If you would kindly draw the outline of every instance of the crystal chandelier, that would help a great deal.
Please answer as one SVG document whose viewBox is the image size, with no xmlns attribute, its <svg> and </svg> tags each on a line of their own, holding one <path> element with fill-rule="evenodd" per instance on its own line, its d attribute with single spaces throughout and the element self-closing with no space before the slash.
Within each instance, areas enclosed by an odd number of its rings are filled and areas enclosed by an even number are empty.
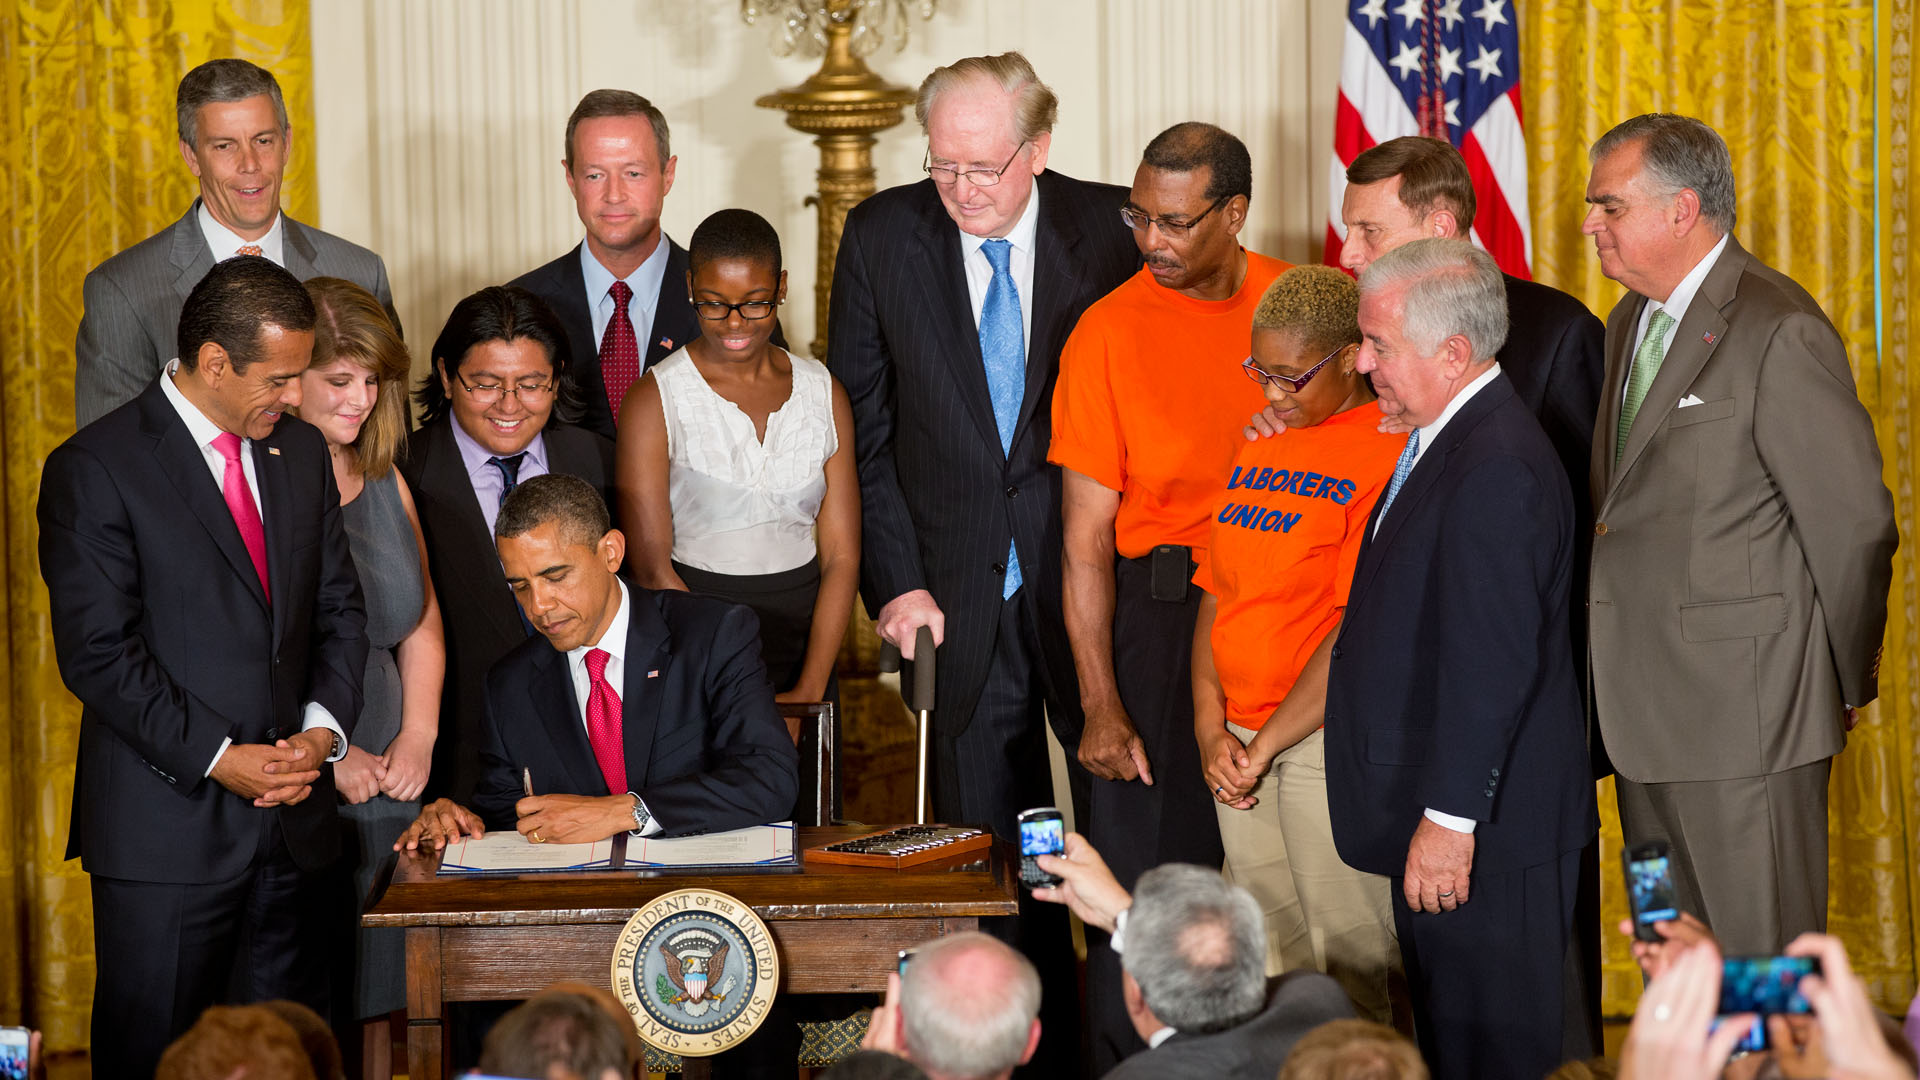
<svg viewBox="0 0 1920 1080">
<path fill-rule="evenodd" d="M 828 45 L 830 24 L 850 24 L 852 54 L 865 58 L 889 40 L 897 53 L 908 43 L 911 15 L 929 20 L 936 11 L 938 0 L 741 0 L 741 14 L 746 24 L 755 25 L 762 17 L 777 21 L 777 29 L 771 36 L 771 49 L 776 56 L 822 56 Z"/>
</svg>

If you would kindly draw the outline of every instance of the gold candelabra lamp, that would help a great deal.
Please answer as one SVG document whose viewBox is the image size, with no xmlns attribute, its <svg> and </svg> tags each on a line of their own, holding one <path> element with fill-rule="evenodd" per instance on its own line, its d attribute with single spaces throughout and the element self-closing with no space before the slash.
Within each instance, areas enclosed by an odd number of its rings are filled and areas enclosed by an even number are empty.
<svg viewBox="0 0 1920 1080">
<path fill-rule="evenodd" d="M 816 209 L 818 241 L 815 292 L 815 323 L 811 355 L 825 358 L 829 296 L 838 245 L 847 211 L 876 191 L 872 152 L 878 133 L 901 122 L 903 108 L 915 100 L 915 91 L 887 82 L 867 66 L 864 58 L 890 39 L 897 51 L 905 46 L 913 13 L 930 18 L 938 0 L 741 0 L 741 14 L 749 25 L 767 17 L 780 20 L 772 45 L 776 55 L 822 55 L 822 67 L 801 84 L 758 97 L 757 106 L 783 110 L 788 126 L 814 136 L 821 155 L 817 189 L 805 202 Z"/>
</svg>

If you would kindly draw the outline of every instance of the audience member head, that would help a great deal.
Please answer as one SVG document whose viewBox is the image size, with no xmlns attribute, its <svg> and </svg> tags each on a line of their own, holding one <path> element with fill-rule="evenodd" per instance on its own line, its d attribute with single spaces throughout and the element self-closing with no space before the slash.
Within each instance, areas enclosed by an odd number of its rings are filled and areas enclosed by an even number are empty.
<svg viewBox="0 0 1920 1080">
<path fill-rule="evenodd" d="M 878 1050 L 859 1050 L 835 1063 L 821 1075 L 821 1080 L 927 1080 L 927 1074 L 916 1065 L 892 1054 Z"/>
<path fill-rule="evenodd" d="M 155 1080 L 316 1080 L 316 1075 L 296 1029 L 265 1005 L 215 1006 L 208 1008 L 192 1027 L 165 1049 L 155 1074 Z"/>
<path fill-rule="evenodd" d="M 406 381 L 411 367 L 407 348 L 378 300 L 361 286 L 341 278 L 317 276 L 304 284 L 317 312 L 311 364 L 301 376 L 301 406 L 295 413 L 321 431 L 331 446 L 351 446 L 353 467 L 364 477 L 374 480 L 387 474 L 407 434 Z"/>
<path fill-rule="evenodd" d="M 617 277 L 625 278 L 654 251 L 660 237 L 660 221 L 664 199 L 673 185 L 677 160 L 671 153 L 668 123 L 659 109 L 643 96 L 618 89 L 596 89 L 583 97 L 568 119 L 563 167 L 592 254 Z"/>
<path fill-rule="evenodd" d="M 1199 299 L 1223 300 L 1231 296 L 1240 255 L 1237 237 L 1245 223 L 1251 195 L 1251 158 L 1242 140 L 1213 124 L 1186 121 L 1164 130 L 1147 145 L 1122 214 L 1156 283 Z"/>
<path fill-rule="evenodd" d="M 1371 389 L 1356 368 L 1361 337 L 1357 321 L 1359 290 L 1352 278 L 1330 267 L 1303 264 L 1286 271 L 1269 286 L 1254 314 L 1249 374 L 1261 373 L 1262 392 L 1287 427 L 1302 428 L 1315 426 L 1337 412 L 1372 399 Z M 1297 381 L 1282 383 L 1276 376 Z"/>
<path fill-rule="evenodd" d="M 1615 1080 L 1618 1074 L 1618 1066 L 1610 1059 L 1603 1057 L 1596 1057 L 1590 1059 L 1566 1062 L 1547 1075 L 1543 1080 Z"/>
<path fill-rule="evenodd" d="M 925 164 L 947 213 L 964 233 L 985 238 L 1007 237 L 1025 212 L 1036 177 L 1045 170 L 1058 101 L 1019 51 L 997 55 L 964 58 L 930 72 L 920 86 L 914 114 L 929 142 Z"/>
<path fill-rule="evenodd" d="M 1041 1035 L 1038 1015 L 1042 992 L 1037 972 L 1026 958 L 998 940 L 981 933 L 971 932 L 942 937 L 918 948 L 901 979 L 901 1025 L 908 1057 L 936 1080 L 983 1080 L 1005 1076 L 1031 1058 Z"/>
<path fill-rule="evenodd" d="M 1403 1035 L 1380 1023 L 1356 1019 L 1340 1019 L 1321 1024 L 1301 1038 L 1283 1064 L 1277 1080 L 1427 1080 L 1429 1073 L 1416 1047 Z"/>
<path fill-rule="evenodd" d="M 1448 141 L 1424 136 L 1401 136 L 1378 144 L 1359 154 L 1346 170 L 1346 186 L 1340 216 L 1347 232 L 1340 251 L 1340 265 L 1357 274 L 1381 254 L 1411 240 L 1430 237 L 1466 237 L 1476 216 L 1476 194 L 1464 158 Z"/>
<path fill-rule="evenodd" d="M 786 294 L 787 277 L 782 265 L 779 237 L 771 224 L 755 212 L 738 208 L 722 210 L 707 217 L 697 228 L 689 241 L 688 289 L 710 357 L 757 359 L 770 341 L 776 323 L 774 317 Z"/>
<path fill-rule="evenodd" d="M 345 1080 L 344 1064 L 338 1043 L 326 1022 L 309 1006 L 283 999 L 264 1002 L 263 1006 L 284 1021 L 294 1030 L 307 1057 L 317 1080 Z"/>
<path fill-rule="evenodd" d="M 1508 332 L 1508 313 L 1504 279 L 1491 256 L 1461 239 L 1431 238 L 1408 242 L 1374 260 L 1360 277 L 1358 322 L 1364 338 L 1358 357 L 1358 371 L 1371 374 L 1381 412 L 1419 428 L 1437 419 L 1452 399 L 1491 365 Z"/>
<path fill-rule="evenodd" d="M 179 368 L 173 384 L 222 430 L 255 440 L 269 435 L 283 414 L 301 403 L 301 374 L 309 364 L 314 337 L 315 309 L 304 287 L 292 274 L 261 256 L 239 256 L 217 263 L 193 288 L 183 306 L 178 330 Z"/>
<path fill-rule="evenodd" d="M 610 527 L 609 514 L 601 494 L 585 480 L 565 474 L 545 474 L 522 483 L 503 501 L 495 522 L 496 544 L 507 580 L 530 623 L 561 652 L 600 641 L 618 610 L 621 592 L 616 573 L 626 553 L 624 535 Z"/>
<path fill-rule="evenodd" d="M 1660 113 L 1631 117 L 1604 134 L 1589 151 L 1592 169 L 1586 195 L 1589 207 L 1581 230 L 1593 238 L 1603 274 L 1628 288 L 1661 302 L 1736 223 L 1736 197 L 1730 152 L 1720 135 L 1696 118 Z"/>
<path fill-rule="evenodd" d="M 270 72 L 244 60 L 223 57 L 200 64 L 183 77 L 177 90 L 176 111 L 180 153 L 199 184 L 200 199 L 215 221 L 244 240 L 257 240 L 269 231 L 279 211 L 279 192 L 288 155 L 290 126 L 280 87 Z"/>
<path fill-rule="evenodd" d="M 419 384 L 415 396 L 424 426 L 450 414 L 461 430 L 492 455 L 505 456 L 523 452 L 557 411 L 564 410 L 570 364 L 564 327 L 545 301 L 522 287 L 488 286 L 457 302 L 433 347 L 433 370 Z"/>
<path fill-rule="evenodd" d="M 1139 877 L 1127 926 L 1123 987 L 1130 1017 L 1144 1040 L 1166 1025 L 1186 1034 L 1204 1034 L 1233 1028 L 1259 1013 L 1265 1002 L 1265 935 L 1263 914 L 1248 890 L 1226 882 L 1217 871 L 1175 862 L 1157 867 Z"/>
<path fill-rule="evenodd" d="M 498 1020 L 484 1038 L 480 1067 L 482 1072 L 493 1075 L 551 1080 L 634 1080 L 640 1061 L 633 1055 L 633 1043 L 621 1029 L 632 1029 L 629 1021 L 611 1015 L 595 998 L 572 989 L 552 988 L 524 1001 Z"/>
</svg>

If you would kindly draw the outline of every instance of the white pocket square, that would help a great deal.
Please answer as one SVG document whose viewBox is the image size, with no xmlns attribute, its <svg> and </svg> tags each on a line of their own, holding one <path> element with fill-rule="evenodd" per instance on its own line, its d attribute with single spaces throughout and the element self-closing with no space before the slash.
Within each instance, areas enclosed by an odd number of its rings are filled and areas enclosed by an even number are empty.
<svg viewBox="0 0 1920 1080">
<path fill-rule="evenodd" d="M 1702 399 L 1694 395 L 1689 394 L 1680 400 L 1676 407 L 1683 408 L 1699 405 L 1703 403 Z"/>
</svg>

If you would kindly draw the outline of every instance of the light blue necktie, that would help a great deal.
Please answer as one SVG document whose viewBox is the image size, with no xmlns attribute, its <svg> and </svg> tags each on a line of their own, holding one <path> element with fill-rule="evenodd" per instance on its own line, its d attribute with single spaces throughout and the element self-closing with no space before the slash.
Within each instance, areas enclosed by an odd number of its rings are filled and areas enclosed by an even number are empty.
<svg viewBox="0 0 1920 1080">
<path fill-rule="evenodd" d="M 995 420 L 1004 454 L 1009 453 L 1024 390 L 1025 358 L 1024 330 L 1018 290 L 1010 272 L 1010 243 L 1004 239 L 985 239 L 981 249 L 993 269 L 993 275 L 984 300 L 978 328 L 980 346 Z M 1002 599 L 1010 598 L 1023 582 L 1016 547 L 1010 543 Z"/>
<path fill-rule="evenodd" d="M 1388 488 L 1381 501 L 1379 513 L 1376 517 L 1376 532 L 1388 509 L 1413 469 L 1418 454 L 1420 431 L 1416 429 L 1410 434 L 1407 444 L 1397 462 Z"/>
</svg>

